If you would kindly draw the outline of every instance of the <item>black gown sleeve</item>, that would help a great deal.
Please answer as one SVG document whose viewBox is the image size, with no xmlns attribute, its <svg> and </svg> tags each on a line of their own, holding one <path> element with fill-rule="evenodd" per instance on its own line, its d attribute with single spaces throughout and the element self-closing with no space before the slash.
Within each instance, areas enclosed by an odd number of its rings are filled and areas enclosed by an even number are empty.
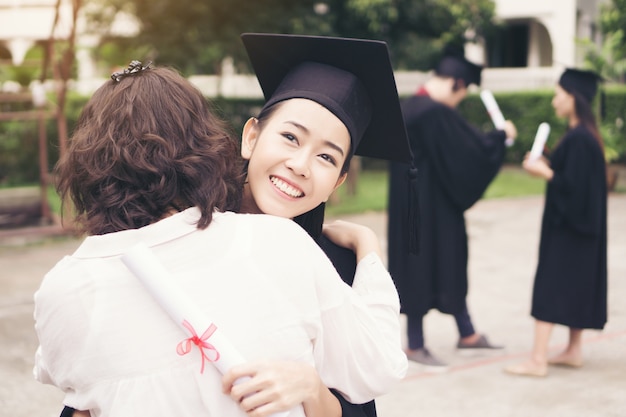
<svg viewBox="0 0 626 417">
<path fill-rule="evenodd" d="M 455 110 L 441 104 L 433 105 L 420 119 L 419 124 L 421 147 L 435 170 L 438 178 L 450 200 L 463 212 L 472 206 L 482 195 L 501 167 L 505 153 L 505 132 L 501 130 L 484 133 L 470 124 Z"/>
<path fill-rule="evenodd" d="M 377 415 L 374 400 L 363 404 L 354 404 L 349 402 L 338 392 L 330 388 L 331 393 L 337 398 L 340 404 L 342 412 L 342 417 L 376 417 Z"/>
<path fill-rule="evenodd" d="M 351 250 L 337 245 L 325 236 L 321 235 L 318 239 L 317 243 L 331 261 L 333 265 L 345 283 L 351 286 L 353 282 L 356 269 L 356 254 Z"/>
<path fill-rule="evenodd" d="M 580 233 L 586 235 L 597 235 L 601 229 L 601 222 L 603 218 L 603 196 L 605 192 L 606 174 L 606 168 L 601 150 L 595 138 L 588 131 L 581 129 L 575 129 L 567 134 L 555 152 L 552 167 L 554 174 L 548 186 L 548 190 L 551 194 L 550 203 L 555 214 L 557 223 L 563 223 Z"/>
<path fill-rule="evenodd" d="M 73 417 L 73 412 L 74 414 L 75 409 L 71 408 L 72 407 L 65 406 L 62 411 L 60 415 L 60 417 Z"/>
</svg>

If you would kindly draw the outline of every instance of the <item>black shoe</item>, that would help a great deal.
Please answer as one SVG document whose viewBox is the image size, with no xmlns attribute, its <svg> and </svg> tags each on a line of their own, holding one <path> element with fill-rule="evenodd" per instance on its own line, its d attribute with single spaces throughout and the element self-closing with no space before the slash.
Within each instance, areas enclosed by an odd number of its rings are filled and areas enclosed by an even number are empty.
<svg viewBox="0 0 626 417">
<path fill-rule="evenodd" d="M 434 356 L 425 348 L 422 348 L 414 350 L 407 350 L 406 354 L 408 359 L 434 371 L 443 371 L 447 370 L 448 365 Z"/>
<path fill-rule="evenodd" d="M 489 342 L 486 336 L 480 335 L 476 342 L 472 343 L 462 343 L 460 339 L 456 347 L 459 349 L 501 349 L 504 347 L 499 345 L 494 345 Z"/>
</svg>

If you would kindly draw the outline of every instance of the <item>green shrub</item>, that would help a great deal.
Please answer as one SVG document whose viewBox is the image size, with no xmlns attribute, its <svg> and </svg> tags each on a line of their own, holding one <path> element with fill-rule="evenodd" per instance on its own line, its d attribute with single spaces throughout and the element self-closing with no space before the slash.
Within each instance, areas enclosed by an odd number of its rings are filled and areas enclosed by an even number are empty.
<svg viewBox="0 0 626 417">
<path fill-rule="evenodd" d="M 505 118 L 512 120 L 515 124 L 518 131 L 518 137 L 513 146 L 506 153 L 506 163 L 518 163 L 522 161 L 526 152 L 530 150 L 539 124 L 546 121 L 551 127 L 550 135 L 547 144 L 548 148 L 552 148 L 565 133 L 567 126 L 565 120 L 557 118 L 551 105 L 551 101 L 554 94 L 553 90 L 543 90 L 539 91 L 499 93 L 494 94 Z M 600 128 L 605 144 L 606 155 L 609 162 L 626 162 L 626 129 L 624 125 L 626 118 L 626 85 L 615 85 L 603 87 L 604 95 L 604 117 L 599 120 Z M 459 111 L 476 126 L 486 131 L 493 129 L 493 125 L 478 94 L 471 94 L 459 105 Z M 600 115 L 600 94 L 593 103 Z"/>
<path fill-rule="evenodd" d="M 494 94 L 505 118 L 512 120 L 518 131 L 518 135 L 512 147 L 508 149 L 505 159 L 507 163 L 520 163 L 532 146 L 539 124 L 545 122 L 549 124 L 551 129 L 547 145 L 549 147 L 553 146 L 558 139 L 564 134 L 566 126 L 565 121 L 559 120 L 555 115 L 551 103 L 553 91 L 547 90 L 527 92 L 503 93 Z M 494 127 L 478 94 L 471 94 L 461 104 L 458 109 L 467 119 L 484 131 L 494 130 Z"/>
<path fill-rule="evenodd" d="M 605 153 L 609 162 L 619 162 L 626 163 L 626 85 L 614 86 L 610 88 L 606 88 L 605 95 L 605 114 L 600 127 L 605 146 Z"/>
<path fill-rule="evenodd" d="M 0 122 L 0 186 L 11 186 L 38 183 L 40 174 L 39 161 L 39 139 L 38 120 L 17 120 Z M 58 130 L 56 120 L 51 118 L 45 121 L 48 161 L 48 171 L 50 171 L 58 159 L 59 151 Z M 81 96 L 74 93 L 69 93 L 65 110 L 70 135 L 79 114 L 87 98 Z M 4 107 L 5 111 L 18 111 L 32 110 L 32 103 L 17 103 L 10 108 Z"/>
<path fill-rule="evenodd" d="M 495 95 L 505 117 L 512 120 L 518 129 L 518 137 L 514 145 L 508 150 L 505 163 L 520 164 L 526 152 L 530 151 L 539 123 L 546 122 L 550 124 L 551 130 L 547 145 L 551 149 L 566 131 L 566 122 L 557 118 L 551 105 L 553 90 L 540 91 L 497 93 Z M 18 185 L 37 182 L 39 177 L 38 156 L 37 123 L 33 121 L 15 122 L 0 122 L 0 185 Z M 626 163 L 626 85 L 604 86 L 605 96 L 605 114 L 600 127 L 605 143 L 607 159 L 613 162 Z M 239 136 L 246 120 L 252 115 L 257 115 L 263 104 L 263 99 L 232 99 L 218 98 L 212 100 L 218 113 L 227 120 L 236 135 Z M 459 111 L 476 126 L 486 131 L 494 128 L 478 94 L 471 94 L 460 104 Z M 66 110 L 68 129 L 70 136 L 82 107 L 88 98 L 71 92 L 67 99 Z M 57 126 L 55 120 L 47 120 L 46 127 L 48 144 L 49 170 L 53 167 L 58 157 L 58 139 Z M 369 158 L 362 158 L 362 166 L 364 170 L 380 170 L 386 167 L 385 161 Z M 599 99 L 595 104 L 599 107 Z"/>
</svg>

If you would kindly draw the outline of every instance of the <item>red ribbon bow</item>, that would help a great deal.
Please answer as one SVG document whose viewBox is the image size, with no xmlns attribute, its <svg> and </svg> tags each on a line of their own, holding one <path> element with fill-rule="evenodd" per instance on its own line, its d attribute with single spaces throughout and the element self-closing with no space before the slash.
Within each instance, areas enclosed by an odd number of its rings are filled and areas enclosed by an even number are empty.
<svg viewBox="0 0 626 417">
<path fill-rule="evenodd" d="M 206 341 L 217 329 L 217 328 L 213 322 L 200 338 L 191 324 L 184 319 L 182 324 L 191 332 L 192 336 L 180 342 L 177 346 L 176 352 L 181 356 L 190 352 L 192 348 L 191 343 L 195 344 L 199 348 L 202 358 L 201 373 L 203 373 L 205 364 L 205 360 L 212 361 L 216 361 L 219 359 L 220 355 L 216 348 L 211 344 Z M 205 354 L 204 348 L 214 351 L 214 358 L 212 359 Z"/>
</svg>

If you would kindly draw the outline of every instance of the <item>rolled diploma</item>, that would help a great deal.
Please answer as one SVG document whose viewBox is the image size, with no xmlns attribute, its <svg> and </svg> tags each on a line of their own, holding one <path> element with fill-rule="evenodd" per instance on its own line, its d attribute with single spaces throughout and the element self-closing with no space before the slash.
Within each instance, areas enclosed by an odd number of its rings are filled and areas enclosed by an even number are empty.
<svg viewBox="0 0 626 417">
<path fill-rule="evenodd" d="M 488 113 L 489 114 L 496 129 L 503 129 L 505 124 L 505 119 L 491 91 L 487 90 L 481 90 L 480 96 L 485 106 Z"/>
<path fill-rule="evenodd" d="M 505 123 L 505 119 L 491 91 L 487 90 L 482 90 L 480 94 L 482 100 L 489 114 L 496 129 L 504 130 Z M 506 146 L 509 147 L 513 145 L 515 139 L 507 137 L 505 141 Z"/>
<path fill-rule="evenodd" d="M 183 324 L 185 320 L 189 323 L 199 336 L 203 334 L 213 323 L 189 296 L 177 285 L 174 277 L 167 271 L 158 258 L 144 243 L 137 243 L 122 255 L 121 260 L 128 268 L 142 283 L 157 302 L 180 327 L 189 335 L 189 331 Z M 210 362 L 223 374 L 231 367 L 246 362 L 243 357 L 218 328 L 206 341 L 212 345 L 219 354 L 219 359 Z M 283 417 L 288 415 L 289 411 L 271 414 L 275 417 Z M 241 382 L 249 377 L 237 379 L 236 383 Z"/>
<path fill-rule="evenodd" d="M 529 156 L 529 160 L 532 161 L 536 160 L 540 158 L 543 152 L 544 147 L 550 132 L 550 124 L 544 122 L 539 125 L 531 150 Z"/>
<path fill-rule="evenodd" d="M 157 302 L 186 333 L 190 332 L 182 325 L 185 320 L 195 329 L 196 333 L 200 335 L 213 324 L 199 308 L 195 302 L 177 285 L 175 279 L 165 268 L 160 261 L 145 244 L 139 243 L 123 254 L 121 259 L 128 268 L 142 283 Z M 211 363 L 223 374 L 233 366 L 243 363 L 245 360 L 229 341 L 223 335 L 218 327 L 207 341 L 219 352 L 219 358 Z"/>
</svg>

